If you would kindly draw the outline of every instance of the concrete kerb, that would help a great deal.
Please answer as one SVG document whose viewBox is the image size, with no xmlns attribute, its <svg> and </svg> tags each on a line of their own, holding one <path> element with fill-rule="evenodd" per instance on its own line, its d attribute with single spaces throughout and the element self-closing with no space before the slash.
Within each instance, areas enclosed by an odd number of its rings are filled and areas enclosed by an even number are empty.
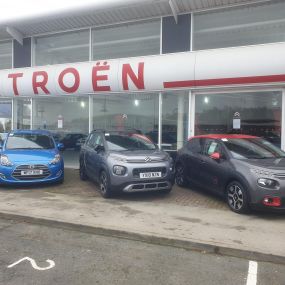
<svg viewBox="0 0 285 285">
<path fill-rule="evenodd" d="M 0 218 L 10 220 L 52 227 L 59 228 L 67 230 L 76 231 L 98 235 L 127 239 L 137 241 L 164 246 L 168 246 L 201 252 L 205 254 L 216 254 L 235 257 L 262 262 L 270 262 L 278 264 L 285 264 L 285 256 L 266 254 L 259 252 L 245 250 L 213 245 L 189 240 L 188 241 L 176 239 L 166 238 L 166 237 L 150 235 L 133 232 L 119 230 L 100 227 L 83 225 L 79 224 L 53 220 L 49 219 L 27 216 L 8 213 L 0 212 Z"/>
</svg>

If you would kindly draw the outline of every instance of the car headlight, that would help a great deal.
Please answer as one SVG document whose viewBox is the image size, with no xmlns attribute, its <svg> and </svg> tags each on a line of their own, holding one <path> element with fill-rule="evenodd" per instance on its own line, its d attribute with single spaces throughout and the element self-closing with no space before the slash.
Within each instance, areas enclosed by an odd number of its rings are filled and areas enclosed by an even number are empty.
<svg viewBox="0 0 285 285">
<path fill-rule="evenodd" d="M 169 158 L 170 171 L 172 171 L 174 168 L 174 161 L 172 157 Z"/>
<path fill-rule="evenodd" d="M 114 165 L 116 166 L 113 166 L 113 173 L 116 175 L 121 175 L 119 176 L 125 175 L 125 174 L 127 170 L 127 168 L 123 166 L 118 165 Z"/>
<path fill-rule="evenodd" d="M 56 164 L 60 162 L 61 158 L 62 157 L 58 154 L 56 154 L 54 158 L 50 161 L 50 164 Z"/>
<path fill-rule="evenodd" d="M 3 155 L 3 153 L 0 158 L 0 164 L 4 166 L 12 166 L 13 164 L 9 159 L 7 155 Z"/>
<path fill-rule="evenodd" d="M 265 178 L 259 178 L 257 181 L 258 185 L 262 187 L 270 189 L 274 189 L 275 190 L 279 188 L 279 184 L 276 180 Z"/>
</svg>

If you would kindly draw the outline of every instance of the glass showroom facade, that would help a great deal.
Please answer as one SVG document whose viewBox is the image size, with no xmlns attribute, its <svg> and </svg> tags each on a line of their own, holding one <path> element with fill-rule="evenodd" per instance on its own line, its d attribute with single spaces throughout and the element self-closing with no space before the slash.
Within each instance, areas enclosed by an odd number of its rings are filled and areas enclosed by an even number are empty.
<svg viewBox="0 0 285 285">
<path fill-rule="evenodd" d="M 189 136 L 210 133 L 245 133 L 264 137 L 275 144 L 284 148 L 283 126 L 284 122 L 284 90 L 280 88 L 271 88 L 259 86 L 249 87 L 241 87 L 233 89 L 197 90 L 171 90 L 167 92 L 91 94 L 72 96 L 47 96 L 12 98 L 0 98 L 0 123 L 1 132 L 6 132 L 12 129 L 47 129 L 57 133 L 79 133 L 86 134 L 93 129 L 132 129 L 151 137 L 160 147 L 169 150 L 176 150 L 182 147 Z M 105 59 L 154 55 L 170 52 L 191 51 L 226 48 L 249 45 L 267 44 L 285 41 L 285 1 L 271 1 L 252 5 L 246 5 L 219 10 L 207 11 L 179 16 L 184 26 L 175 27 L 174 17 L 168 17 L 99 28 L 93 27 L 84 29 L 31 37 L 31 66 L 40 66 Z M 13 65 L 13 41 L 2 41 L 0 45 L 0 69 L 10 69 Z M 175 33 L 183 37 L 175 47 L 167 38 L 168 28 L 170 33 Z M 237 113 L 241 122 L 234 126 L 233 121 Z M 183 29 L 177 33 L 177 28 Z"/>
</svg>

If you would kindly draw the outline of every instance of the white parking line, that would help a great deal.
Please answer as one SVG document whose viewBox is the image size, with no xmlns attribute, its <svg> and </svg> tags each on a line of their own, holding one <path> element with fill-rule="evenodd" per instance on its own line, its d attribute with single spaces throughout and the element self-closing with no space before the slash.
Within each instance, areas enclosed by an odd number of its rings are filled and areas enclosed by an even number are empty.
<svg viewBox="0 0 285 285">
<path fill-rule="evenodd" d="M 248 270 L 247 281 L 246 285 L 256 285 L 257 283 L 257 275 L 258 263 L 254 261 L 249 261 L 249 266 Z"/>
<path fill-rule="evenodd" d="M 54 261 L 48 259 L 48 260 L 45 261 L 50 264 L 48 265 L 50 266 L 44 267 L 40 267 L 36 264 L 35 260 L 29 257 L 25 257 L 21 259 L 12 264 L 6 267 L 11 268 L 25 260 L 28 260 L 31 264 L 34 269 L 39 270 L 48 270 L 54 267 L 55 265 Z"/>
</svg>

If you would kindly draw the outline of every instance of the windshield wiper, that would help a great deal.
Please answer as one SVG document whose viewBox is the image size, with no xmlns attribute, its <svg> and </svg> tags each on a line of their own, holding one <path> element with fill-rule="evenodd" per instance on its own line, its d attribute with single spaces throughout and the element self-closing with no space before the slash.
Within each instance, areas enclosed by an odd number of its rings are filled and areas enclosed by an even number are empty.
<svg viewBox="0 0 285 285">
<path fill-rule="evenodd" d="M 249 157 L 249 159 L 262 159 L 275 158 L 273 157 L 269 157 L 261 156 L 259 157 Z"/>
<path fill-rule="evenodd" d="M 42 149 L 44 148 L 39 148 L 25 147 L 27 148 L 21 147 L 22 148 L 18 147 L 20 148 L 7 148 L 10 150 L 17 150 L 21 149 L 25 150 L 25 149 L 29 150 L 30 148 L 30 150 L 35 149 L 33 150 L 38 149 Z"/>
</svg>

